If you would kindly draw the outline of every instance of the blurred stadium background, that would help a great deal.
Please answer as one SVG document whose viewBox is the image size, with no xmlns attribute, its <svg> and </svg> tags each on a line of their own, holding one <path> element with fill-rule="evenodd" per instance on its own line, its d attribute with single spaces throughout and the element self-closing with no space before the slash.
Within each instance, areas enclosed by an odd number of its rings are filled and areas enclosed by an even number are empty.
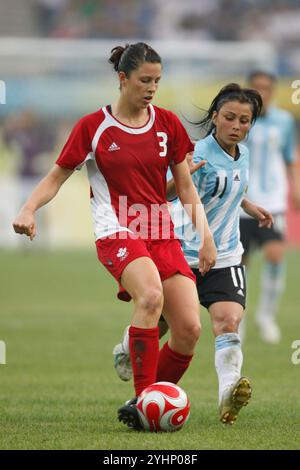
<svg viewBox="0 0 300 470">
<path fill-rule="evenodd" d="M 18 246 L 21 240 L 12 233 L 11 220 L 32 187 L 54 162 L 72 126 L 78 118 L 112 101 L 118 92 L 117 80 L 107 62 L 109 51 L 117 44 L 140 39 L 150 41 L 163 57 L 164 72 L 156 103 L 178 112 L 185 124 L 199 114 L 195 106 L 205 108 L 220 87 L 231 80 L 242 82 L 252 68 L 262 68 L 277 73 L 279 77 L 277 103 L 292 112 L 300 121 L 300 106 L 292 103 L 292 82 L 300 76 L 300 6 L 297 0 L 202 0 L 164 0 L 122 0 L 87 0 L 1 0 L 0 31 L 0 79 L 6 83 L 6 105 L 0 105 L 0 173 L 2 193 L 0 204 L 0 246 Z M 87 246 L 92 240 L 91 220 L 83 187 L 86 183 L 83 175 L 77 175 L 62 191 L 56 202 L 41 212 L 39 241 L 44 246 Z M 300 218 L 292 214 L 289 237 L 294 243 L 300 241 Z"/>
<path fill-rule="evenodd" d="M 191 448 L 299 448 L 299 370 L 290 362 L 291 342 L 299 337 L 299 288 L 297 284 L 300 256 L 297 247 L 300 243 L 300 216 L 289 207 L 289 287 L 283 299 L 284 311 L 281 320 L 285 336 L 282 345 L 271 349 L 259 342 L 251 324 L 245 347 L 246 367 L 256 383 L 256 404 L 247 411 L 247 430 L 243 429 L 246 441 L 242 441 L 238 429 L 224 433 L 216 418 L 216 381 L 213 365 L 213 346 L 210 336 L 205 335 L 201 344 L 201 376 L 195 363 L 183 383 L 190 392 L 194 410 L 190 427 L 177 436 L 157 438 L 151 435 L 144 442 L 124 430 L 116 435 L 115 409 L 130 393 L 128 384 L 119 384 L 112 367 L 111 349 L 129 318 L 130 306 L 120 305 L 115 298 L 115 285 L 96 260 L 89 204 L 89 187 L 83 171 L 69 180 L 54 201 L 39 213 L 39 233 L 33 244 L 12 232 L 11 222 L 33 186 L 53 164 L 71 128 L 78 118 L 114 100 L 118 92 L 117 80 L 107 62 L 110 49 L 116 45 L 143 39 L 152 44 L 162 56 L 164 64 L 163 78 L 155 102 L 178 113 L 184 124 L 198 116 L 197 106 L 205 109 L 220 87 L 230 81 L 244 82 L 248 72 L 254 68 L 263 68 L 279 75 L 277 104 L 294 114 L 300 129 L 300 106 L 292 103 L 293 81 L 300 79 L 300 0 L 29 0 L 0 0 L 0 80 L 6 84 L 6 103 L 0 105 L 0 245 L 1 300 L 0 337 L 7 343 L 8 365 L 0 369 L 2 422 L 1 448 Z M 250 279 L 249 313 L 253 308 L 258 289 Z M 252 280 L 257 279 L 257 261 L 254 265 Z M 203 313 L 205 330 L 209 329 L 207 315 Z M 276 390 L 278 376 L 283 386 Z"/>
</svg>

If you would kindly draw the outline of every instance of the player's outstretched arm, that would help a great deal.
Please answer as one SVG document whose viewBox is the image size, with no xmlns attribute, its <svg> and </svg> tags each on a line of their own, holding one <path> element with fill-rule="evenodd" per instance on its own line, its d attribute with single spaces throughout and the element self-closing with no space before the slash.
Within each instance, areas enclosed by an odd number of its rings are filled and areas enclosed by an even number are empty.
<svg viewBox="0 0 300 470">
<path fill-rule="evenodd" d="M 13 227 L 16 233 L 27 235 L 30 239 L 32 241 L 36 234 L 36 224 L 34 215 L 37 209 L 45 205 L 53 199 L 62 185 L 74 171 L 55 165 L 45 177 L 40 182 L 36 187 L 20 211 L 13 223 Z"/>
<path fill-rule="evenodd" d="M 211 231 L 210 231 L 204 209 L 196 189 L 192 181 L 187 161 L 185 160 L 177 165 L 173 165 L 172 170 L 178 196 L 181 202 L 199 234 L 202 242 L 199 252 L 199 269 L 202 275 L 207 272 L 215 265 L 217 254 L 215 245 Z"/>
<path fill-rule="evenodd" d="M 244 198 L 241 204 L 242 207 L 245 212 L 252 217 L 259 221 L 259 227 L 263 227 L 270 228 L 273 224 L 274 223 L 272 214 L 265 209 L 254 204 L 248 200 L 249 199 Z"/>
</svg>

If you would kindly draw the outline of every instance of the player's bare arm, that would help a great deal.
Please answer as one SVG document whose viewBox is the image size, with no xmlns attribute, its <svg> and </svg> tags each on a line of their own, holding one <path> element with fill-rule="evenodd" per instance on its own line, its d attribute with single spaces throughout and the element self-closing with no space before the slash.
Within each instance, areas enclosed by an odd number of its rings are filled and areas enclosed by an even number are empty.
<svg viewBox="0 0 300 470">
<path fill-rule="evenodd" d="M 13 227 L 16 233 L 28 235 L 32 241 L 36 234 L 36 224 L 34 214 L 36 210 L 45 205 L 53 199 L 62 185 L 74 171 L 55 165 L 45 177 L 40 182 L 36 187 L 24 205 L 13 223 Z"/>
<path fill-rule="evenodd" d="M 274 223 L 272 214 L 265 209 L 252 203 L 252 202 L 245 198 L 244 198 L 241 205 L 244 211 L 249 215 L 259 221 L 259 226 L 262 227 L 271 228 L 272 224 Z"/>
<path fill-rule="evenodd" d="M 217 253 L 213 237 L 209 228 L 206 216 L 201 201 L 192 181 L 187 161 L 185 160 L 177 165 L 173 165 L 171 169 L 174 179 L 176 188 L 176 192 L 181 202 L 193 223 L 200 236 L 200 239 L 203 240 L 199 253 L 200 262 L 199 267 L 201 274 L 205 274 L 207 272 L 215 265 Z"/>
</svg>

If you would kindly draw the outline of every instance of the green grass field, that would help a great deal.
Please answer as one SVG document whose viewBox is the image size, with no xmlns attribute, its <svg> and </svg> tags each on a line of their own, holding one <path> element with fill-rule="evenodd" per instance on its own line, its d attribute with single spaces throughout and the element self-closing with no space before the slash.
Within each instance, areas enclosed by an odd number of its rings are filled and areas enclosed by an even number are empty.
<svg viewBox="0 0 300 470">
<path fill-rule="evenodd" d="M 1 291 L 0 296 L 0 339 L 5 341 L 7 350 L 7 365 L 0 365 L 0 449 L 300 449 L 300 366 L 291 364 L 292 342 L 300 337 L 299 301 L 300 297 L 298 269 L 300 262 L 300 251 L 289 251 L 288 256 L 288 287 L 283 298 L 280 319 L 284 339 L 279 346 L 267 346 L 258 339 L 253 320 L 253 311 L 257 294 L 257 281 L 260 258 L 253 259 L 250 281 L 248 303 L 248 334 L 244 347 L 244 373 L 252 378 L 254 390 L 252 402 L 242 411 L 236 425 L 224 428 L 218 421 L 217 408 L 217 382 L 214 366 L 214 343 L 206 311 L 202 309 L 203 331 L 192 366 L 181 383 L 191 399 L 191 414 L 189 422 L 180 432 L 172 434 L 142 434 L 129 430 L 116 420 L 116 409 L 133 394 L 132 384 L 120 382 L 112 365 L 112 348 L 119 339 L 130 318 L 131 305 L 118 301 L 115 296 L 116 286 L 114 280 L 100 267 L 93 249 L 86 252 L 67 252 L 63 251 L 43 252 L 32 250 L 21 252 L 0 252 Z"/>
</svg>

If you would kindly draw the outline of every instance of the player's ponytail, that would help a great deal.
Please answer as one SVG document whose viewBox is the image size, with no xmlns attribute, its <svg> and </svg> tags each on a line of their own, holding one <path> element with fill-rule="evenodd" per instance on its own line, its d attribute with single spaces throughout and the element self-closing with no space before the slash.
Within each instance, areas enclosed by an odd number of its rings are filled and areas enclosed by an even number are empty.
<svg viewBox="0 0 300 470">
<path fill-rule="evenodd" d="M 253 124 L 259 115 L 263 106 L 262 99 L 259 93 L 255 90 L 247 88 L 243 88 L 239 85 L 235 83 L 230 83 L 221 89 L 220 91 L 213 100 L 208 110 L 203 118 L 199 122 L 195 123 L 198 127 L 199 126 L 206 131 L 206 136 L 214 132 L 215 128 L 215 124 L 212 122 L 214 111 L 218 112 L 225 103 L 232 101 L 237 101 L 241 103 L 248 103 L 251 105 L 252 113 L 251 124 Z"/>
<path fill-rule="evenodd" d="M 109 59 L 109 63 L 113 64 L 113 67 L 115 71 L 119 71 L 119 65 L 121 57 L 126 49 L 129 47 L 129 44 L 126 44 L 125 47 L 121 46 L 117 46 L 112 49 L 111 51 L 111 55 Z"/>
<path fill-rule="evenodd" d="M 117 46 L 112 49 L 110 58 L 109 59 L 109 63 L 113 64 L 113 69 L 117 72 L 123 71 L 128 78 L 131 72 L 139 68 L 139 66 L 146 62 L 155 63 L 161 63 L 161 58 L 157 52 L 150 46 L 142 42 L 133 44 L 126 44 L 125 47 L 121 46 Z"/>
</svg>

